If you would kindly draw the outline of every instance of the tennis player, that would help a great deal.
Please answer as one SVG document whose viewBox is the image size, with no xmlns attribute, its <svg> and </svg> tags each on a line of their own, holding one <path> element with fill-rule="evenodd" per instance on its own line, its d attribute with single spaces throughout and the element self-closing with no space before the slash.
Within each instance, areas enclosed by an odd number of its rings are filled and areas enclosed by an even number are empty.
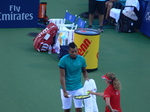
<svg viewBox="0 0 150 112">
<path fill-rule="evenodd" d="M 74 105 L 76 110 L 75 112 L 82 112 L 82 106 L 83 108 L 82 100 L 74 99 L 73 96 L 82 95 L 83 95 L 83 86 L 81 80 L 81 73 L 82 73 L 85 80 L 89 80 L 88 77 L 86 69 L 86 62 L 84 58 L 76 53 L 78 52 L 76 44 L 73 42 L 69 44 L 69 51 L 68 49 L 69 54 L 66 55 L 61 58 L 59 64 L 58 64 L 60 71 L 60 79 L 61 87 L 60 91 L 61 93 L 62 107 L 64 110 L 64 112 L 70 112 L 72 105 L 72 100 L 74 101 Z"/>
<path fill-rule="evenodd" d="M 104 75 L 103 74 L 102 79 L 105 79 L 106 83 L 108 86 L 104 91 L 104 93 L 95 93 L 91 91 L 88 92 L 91 94 L 101 96 L 103 97 L 106 103 L 105 112 L 122 112 L 121 106 L 120 103 L 120 90 L 121 86 L 120 88 L 120 83 L 119 81 L 113 73 L 106 73 L 106 75 Z"/>
</svg>

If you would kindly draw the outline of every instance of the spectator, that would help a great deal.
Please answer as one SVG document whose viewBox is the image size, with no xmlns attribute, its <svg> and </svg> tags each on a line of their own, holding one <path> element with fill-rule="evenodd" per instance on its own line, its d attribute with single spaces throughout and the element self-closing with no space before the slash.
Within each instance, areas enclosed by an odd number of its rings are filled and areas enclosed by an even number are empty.
<svg viewBox="0 0 150 112">
<path fill-rule="evenodd" d="M 106 10 L 105 20 L 108 21 L 108 19 L 110 12 L 111 9 L 114 5 L 116 1 L 119 1 L 117 0 L 107 0 L 105 4 Z"/>
</svg>

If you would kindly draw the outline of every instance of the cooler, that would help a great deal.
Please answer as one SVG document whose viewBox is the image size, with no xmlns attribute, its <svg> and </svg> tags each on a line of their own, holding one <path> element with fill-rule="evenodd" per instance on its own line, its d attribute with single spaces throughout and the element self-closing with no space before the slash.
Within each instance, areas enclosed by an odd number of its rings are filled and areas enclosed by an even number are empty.
<svg viewBox="0 0 150 112">
<path fill-rule="evenodd" d="M 87 67 L 86 67 L 88 71 L 97 70 L 98 66 L 98 56 L 99 52 L 100 40 L 100 33 L 99 31 L 95 29 L 83 28 L 79 28 L 75 30 L 74 35 L 74 41 L 78 48 L 78 54 L 84 57 L 86 61 L 87 65 Z"/>
</svg>

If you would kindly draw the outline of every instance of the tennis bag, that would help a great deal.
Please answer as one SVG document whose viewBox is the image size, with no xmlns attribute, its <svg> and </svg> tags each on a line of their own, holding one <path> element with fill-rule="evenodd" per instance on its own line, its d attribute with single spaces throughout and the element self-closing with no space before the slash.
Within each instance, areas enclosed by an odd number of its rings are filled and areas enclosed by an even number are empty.
<svg viewBox="0 0 150 112">
<path fill-rule="evenodd" d="M 58 59 L 61 59 L 64 55 L 68 54 L 68 52 L 69 46 L 67 45 L 62 45 L 64 46 L 60 46 L 60 53 L 58 55 Z"/>
<path fill-rule="evenodd" d="M 125 6 L 123 7 L 122 7 L 120 12 L 120 16 L 117 26 L 118 24 L 117 28 L 119 32 L 130 33 L 137 31 L 136 30 L 136 22 L 138 19 L 138 18 L 135 12 L 133 11 L 135 10 L 125 10 L 123 13 L 123 9 L 128 8 L 134 8 L 134 6 Z"/>
<path fill-rule="evenodd" d="M 135 32 L 136 27 L 135 26 L 136 21 L 131 19 L 127 17 L 123 14 L 121 14 L 121 16 L 118 22 L 119 27 L 118 25 L 119 29 L 120 32 L 129 33 Z"/>
<path fill-rule="evenodd" d="M 40 32 L 33 41 L 34 41 L 34 47 L 37 51 L 42 52 L 47 52 L 50 45 L 52 45 L 54 41 L 54 38 L 58 30 L 58 27 L 53 23 L 51 23 L 47 25 L 47 27 Z"/>
</svg>

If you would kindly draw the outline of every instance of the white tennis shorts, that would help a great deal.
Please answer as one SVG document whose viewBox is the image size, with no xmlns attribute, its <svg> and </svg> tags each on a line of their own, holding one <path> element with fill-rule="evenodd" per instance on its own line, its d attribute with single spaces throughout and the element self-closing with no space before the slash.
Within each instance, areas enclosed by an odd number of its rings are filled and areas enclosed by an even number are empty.
<svg viewBox="0 0 150 112">
<path fill-rule="evenodd" d="M 64 90 L 60 89 L 62 104 L 62 108 L 65 109 L 71 109 L 72 105 L 72 101 L 73 99 L 75 108 L 82 108 L 83 106 L 83 100 L 74 99 L 73 96 L 82 95 L 83 95 L 83 88 L 80 89 L 72 91 L 67 91 L 70 96 L 71 94 L 71 97 L 67 98 L 64 97 L 63 91 Z"/>
</svg>

